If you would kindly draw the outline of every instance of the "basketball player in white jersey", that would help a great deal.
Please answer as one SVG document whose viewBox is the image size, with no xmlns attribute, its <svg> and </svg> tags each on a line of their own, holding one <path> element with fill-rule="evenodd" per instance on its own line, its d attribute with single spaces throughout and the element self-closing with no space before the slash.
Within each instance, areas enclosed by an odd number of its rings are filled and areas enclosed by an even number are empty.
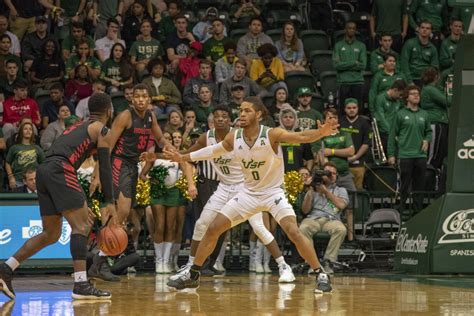
<svg viewBox="0 0 474 316">
<path fill-rule="evenodd" d="M 224 206 L 209 226 L 198 248 L 193 265 L 188 273 L 175 280 L 170 280 L 167 285 L 176 289 L 197 288 L 199 284 L 200 270 L 205 260 L 213 250 L 220 235 L 232 227 L 246 220 L 261 211 L 269 211 L 289 238 L 296 246 L 300 254 L 309 264 L 311 268 L 317 276 L 315 293 L 331 292 L 332 288 L 328 277 L 321 266 L 314 249 L 306 238 L 299 231 L 294 210 L 285 197 L 285 193 L 282 188 L 284 177 L 283 155 L 280 143 L 311 143 L 336 132 L 338 125 L 330 123 L 322 125 L 318 122 L 318 130 L 307 130 L 300 132 L 290 132 L 280 128 L 269 128 L 258 124 L 267 111 L 259 97 L 247 97 L 240 106 L 240 119 L 241 129 L 231 132 L 219 143 L 189 154 L 183 155 L 173 151 L 164 151 L 169 159 L 179 162 L 211 159 L 226 155 L 233 151 L 234 156 L 241 164 L 244 180 L 243 189 Z"/>
<path fill-rule="evenodd" d="M 232 152 L 210 160 L 219 180 L 219 185 L 217 189 L 209 199 L 195 225 L 191 246 L 190 256 L 187 264 L 180 269 L 177 274 L 170 277 L 170 280 L 177 280 L 182 276 L 188 274 L 190 269 L 194 262 L 194 257 L 197 251 L 199 244 L 203 237 L 208 227 L 217 215 L 223 208 L 238 192 L 243 190 L 244 180 L 241 164 L 234 156 Z M 278 282 L 293 282 L 295 279 L 290 266 L 286 263 L 273 235 L 264 225 L 262 213 L 260 212 L 247 219 L 258 237 L 271 253 L 278 265 L 280 277 Z M 230 124 L 231 120 L 231 111 L 228 107 L 222 106 L 216 106 L 213 111 L 213 117 L 215 128 L 205 133 L 201 134 L 196 143 L 184 153 L 192 152 L 203 148 L 209 146 L 215 145 L 224 139 L 231 130 Z M 154 153 L 147 153 L 142 156 L 146 156 L 148 161 L 156 158 Z"/>
</svg>

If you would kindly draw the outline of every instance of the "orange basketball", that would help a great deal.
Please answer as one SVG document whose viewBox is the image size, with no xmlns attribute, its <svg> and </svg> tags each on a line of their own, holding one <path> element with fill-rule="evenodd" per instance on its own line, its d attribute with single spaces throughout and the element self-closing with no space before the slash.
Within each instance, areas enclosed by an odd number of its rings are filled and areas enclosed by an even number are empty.
<svg viewBox="0 0 474 316">
<path fill-rule="evenodd" d="M 97 237 L 98 246 L 106 255 L 111 256 L 116 256 L 122 253 L 126 249 L 128 242 L 128 237 L 126 231 L 120 226 L 115 224 L 111 224 L 101 229 Z"/>
</svg>

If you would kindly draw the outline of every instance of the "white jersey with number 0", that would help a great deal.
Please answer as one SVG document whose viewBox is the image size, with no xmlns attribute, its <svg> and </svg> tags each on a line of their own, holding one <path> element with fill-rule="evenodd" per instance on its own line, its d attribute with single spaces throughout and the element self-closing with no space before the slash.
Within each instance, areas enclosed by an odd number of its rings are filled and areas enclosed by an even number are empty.
<svg viewBox="0 0 474 316">
<path fill-rule="evenodd" d="M 278 153 L 275 153 L 269 139 L 269 132 L 271 128 L 261 125 L 258 137 L 252 147 L 245 143 L 242 129 L 236 130 L 234 138 L 234 153 L 235 157 L 240 163 L 244 178 L 244 189 L 253 193 L 262 193 L 271 191 L 282 188 L 284 177 L 284 170 L 283 155 L 281 146 L 278 146 Z"/>
<path fill-rule="evenodd" d="M 242 183 L 244 180 L 242 173 L 241 167 L 239 161 L 235 159 L 233 152 L 227 154 L 210 160 L 211 164 L 218 176 L 219 182 L 226 185 L 232 185 Z M 216 141 L 215 129 L 212 129 L 207 132 L 206 137 L 206 146 L 214 145 L 218 143 L 217 139 Z"/>
</svg>

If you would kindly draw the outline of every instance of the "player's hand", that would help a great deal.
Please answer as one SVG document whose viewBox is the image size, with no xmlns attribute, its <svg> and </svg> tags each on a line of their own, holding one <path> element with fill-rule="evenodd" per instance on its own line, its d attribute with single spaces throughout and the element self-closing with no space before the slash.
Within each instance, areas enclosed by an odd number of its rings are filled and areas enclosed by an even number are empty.
<svg viewBox="0 0 474 316">
<path fill-rule="evenodd" d="M 95 177 L 91 179 L 91 182 L 89 188 L 89 194 L 91 198 L 96 191 L 96 190 L 101 191 L 101 184 L 100 179 L 99 177 Z"/>
<path fill-rule="evenodd" d="M 182 155 L 178 152 L 175 149 L 171 151 L 165 148 L 164 150 L 163 148 L 163 152 L 165 159 L 167 159 L 180 163 L 185 162 Z"/>
<path fill-rule="evenodd" d="M 192 199 L 194 200 L 197 196 L 197 189 L 194 183 L 190 183 L 192 184 L 188 184 L 188 192 L 191 198 Z"/>
<path fill-rule="evenodd" d="M 113 224 L 119 224 L 118 222 L 118 218 L 115 204 L 114 203 L 110 203 L 105 207 L 100 209 L 102 221 L 102 224 L 104 224 L 108 221 L 108 225 Z M 111 218 L 109 222 L 108 220 L 109 218 Z"/>
<path fill-rule="evenodd" d="M 388 163 L 393 166 L 396 164 L 396 158 L 392 156 L 388 158 Z"/>
<path fill-rule="evenodd" d="M 146 174 L 142 173 L 139 175 L 139 178 L 144 181 L 147 181 L 148 179 Z"/>
<path fill-rule="evenodd" d="M 423 140 L 422 143 L 422 145 L 421 150 L 425 153 L 427 153 L 429 148 L 429 142 L 427 140 Z"/>
<path fill-rule="evenodd" d="M 318 130 L 320 130 L 323 137 L 329 136 L 334 134 L 338 132 L 338 130 L 339 124 L 338 124 L 334 122 L 327 122 L 324 124 L 320 124 L 322 123 L 318 120 L 317 119 L 317 124 Z"/>
<path fill-rule="evenodd" d="M 149 152 L 142 152 L 140 156 L 140 161 L 151 162 L 153 163 L 156 159 L 156 157 L 155 153 Z"/>
</svg>

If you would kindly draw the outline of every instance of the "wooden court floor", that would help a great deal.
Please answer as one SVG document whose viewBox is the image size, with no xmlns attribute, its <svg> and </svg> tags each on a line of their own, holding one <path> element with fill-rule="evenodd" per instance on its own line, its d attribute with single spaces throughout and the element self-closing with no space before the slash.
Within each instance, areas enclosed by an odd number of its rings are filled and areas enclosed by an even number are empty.
<svg viewBox="0 0 474 316">
<path fill-rule="evenodd" d="M 111 290 L 113 295 L 112 300 L 107 302 L 93 301 L 72 301 L 70 296 L 71 292 L 72 279 L 66 276 L 45 276 L 19 277 L 14 280 L 17 297 L 16 301 L 6 301 L 6 297 L 0 295 L 0 315 L 141 315 L 265 315 L 392 315 L 474 315 L 474 279 L 458 277 L 430 277 L 426 278 L 377 276 L 336 276 L 333 280 L 334 290 L 333 294 L 313 295 L 314 280 L 300 275 L 294 284 L 278 284 L 276 275 L 237 274 L 216 278 L 203 278 L 199 289 L 195 292 L 170 292 L 166 285 L 167 275 L 138 274 L 122 277 L 122 281 L 118 283 L 97 282 L 97 287 Z"/>
</svg>

